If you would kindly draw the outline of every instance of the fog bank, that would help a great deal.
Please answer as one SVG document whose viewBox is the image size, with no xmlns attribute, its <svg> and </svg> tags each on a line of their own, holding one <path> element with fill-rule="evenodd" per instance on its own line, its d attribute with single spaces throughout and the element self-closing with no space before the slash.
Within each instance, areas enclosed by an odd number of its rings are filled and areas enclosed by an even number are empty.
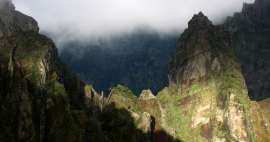
<svg viewBox="0 0 270 142">
<path fill-rule="evenodd" d="M 65 39 L 67 40 L 72 39 L 79 39 L 109 36 L 116 34 L 128 33 L 131 32 L 139 27 L 145 27 L 166 34 L 180 32 L 187 26 L 187 23 L 194 13 L 201 11 L 207 15 L 214 23 L 218 23 L 225 19 L 225 17 L 233 14 L 233 13 L 241 10 L 243 2 L 252 2 L 255 0 L 13 0 L 13 2 L 16 6 L 17 9 L 35 18 L 39 23 L 42 32 L 47 33 L 55 39 L 58 43 Z"/>
</svg>

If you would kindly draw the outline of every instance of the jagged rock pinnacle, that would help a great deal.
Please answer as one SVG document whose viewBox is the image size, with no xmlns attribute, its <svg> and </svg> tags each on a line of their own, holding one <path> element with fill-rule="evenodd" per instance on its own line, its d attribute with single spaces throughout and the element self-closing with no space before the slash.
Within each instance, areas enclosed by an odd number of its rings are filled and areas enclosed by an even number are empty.
<svg viewBox="0 0 270 142">
<path fill-rule="evenodd" d="M 201 12 L 197 13 L 199 14 L 194 15 L 192 19 L 189 21 L 188 26 L 189 29 L 194 29 L 199 30 L 197 29 L 202 29 L 206 28 L 211 27 L 213 26 L 212 22 L 209 20 L 207 16 L 206 16 Z"/>
<path fill-rule="evenodd" d="M 13 5 L 11 0 L 0 0 L 0 10 L 5 9 L 15 9 L 15 6 Z"/>
<path fill-rule="evenodd" d="M 9 35 L 13 34 L 17 32 L 25 32 L 27 31 L 38 32 L 39 30 L 38 24 L 33 18 L 21 13 L 21 12 L 15 10 L 15 6 L 13 4 L 11 0 L 0 0 L 0 37 L 4 36 L 5 35 Z"/>
</svg>

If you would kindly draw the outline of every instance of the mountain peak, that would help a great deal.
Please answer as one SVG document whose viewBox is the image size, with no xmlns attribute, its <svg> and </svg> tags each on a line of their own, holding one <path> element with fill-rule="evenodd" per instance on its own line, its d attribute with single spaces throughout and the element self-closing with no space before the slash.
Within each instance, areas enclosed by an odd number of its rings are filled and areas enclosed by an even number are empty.
<svg viewBox="0 0 270 142">
<path fill-rule="evenodd" d="M 0 24 L 1 22 L 0 29 L 0 37 L 7 35 L 14 34 L 14 33 L 23 31 L 24 32 L 28 31 L 37 32 L 39 31 L 38 23 L 33 18 L 21 13 L 21 12 L 15 10 L 15 6 L 13 4 L 11 0 L 0 0 Z"/>
<path fill-rule="evenodd" d="M 11 0 L 0 0 L 0 10 L 11 9 L 15 9 L 15 6 L 13 4 Z"/>
<path fill-rule="evenodd" d="M 193 18 L 189 21 L 188 26 L 189 28 L 194 29 L 204 29 L 210 27 L 214 26 L 213 25 L 211 21 L 209 20 L 207 16 L 205 16 L 202 12 L 198 12 L 200 13 L 194 15 Z"/>
</svg>

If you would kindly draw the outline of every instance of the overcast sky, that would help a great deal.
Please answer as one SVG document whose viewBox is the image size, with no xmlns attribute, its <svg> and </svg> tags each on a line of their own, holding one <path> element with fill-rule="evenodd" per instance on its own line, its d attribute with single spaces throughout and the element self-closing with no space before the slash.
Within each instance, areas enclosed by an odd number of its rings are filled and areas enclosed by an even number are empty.
<svg viewBox="0 0 270 142">
<path fill-rule="evenodd" d="M 39 23 L 42 32 L 46 32 L 59 38 L 60 39 L 66 36 L 72 36 L 77 38 L 109 35 L 126 32 L 129 32 L 133 30 L 137 27 L 145 26 L 156 30 L 162 33 L 169 33 L 183 30 L 187 25 L 188 20 L 192 17 L 193 14 L 202 11 L 212 20 L 216 23 L 222 21 L 225 17 L 233 14 L 233 13 L 241 10 L 243 2 L 252 2 L 255 0 L 13 0 L 17 10 L 19 10 L 34 17 Z"/>
</svg>

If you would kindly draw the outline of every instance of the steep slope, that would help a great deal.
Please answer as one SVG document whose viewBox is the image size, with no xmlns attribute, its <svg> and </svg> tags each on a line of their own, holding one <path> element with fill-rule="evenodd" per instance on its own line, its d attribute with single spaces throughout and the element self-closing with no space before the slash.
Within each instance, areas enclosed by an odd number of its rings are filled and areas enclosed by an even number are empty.
<svg viewBox="0 0 270 142">
<path fill-rule="evenodd" d="M 268 142 L 270 139 L 268 111 L 266 106 L 270 103 L 268 100 L 260 102 L 250 101 L 246 84 L 239 65 L 233 51 L 230 33 L 224 30 L 222 26 L 214 26 L 201 12 L 193 17 L 189 24 L 189 26 L 181 36 L 178 44 L 176 53 L 170 65 L 170 85 L 154 96 L 150 90 L 143 90 L 139 97 L 135 97 L 129 89 L 123 86 L 118 86 L 112 89 L 111 95 L 105 99 L 106 104 L 99 118 L 101 123 L 101 127 L 107 136 L 111 139 L 124 142 L 127 138 L 131 141 L 176 142 L 174 141 L 193 142 L 206 142 L 210 141 L 215 142 L 253 142 L 257 141 L 264 142 Z M 109 115 L 118 119 L 108 119 Z M 134 131 L 134 127 L 138 129 L 142 131 Z M 131 132 L 136 135 L 127 135 Z"/>
<path fill-rule="evenodd" d="M 143 90 L 139 96 L 135 96 L 129 88 L 119 85 L 112 89 L 111 96 L 105 99 L 107 103 L 105 106 L 102 113 L 100 114 L 99 119 L 102 129 L 108 138 L 113 141 L 118 142 L 124 142 L 128 140 L 130 142 L 181 142 L 175 136 L 170 134 L 168 131 L 164 130 L 163 114 L 164 114 L 163 110 L 159 101 L 157 97 L 153 95 L 150 90 Z"/>
<path fill-rule="evenodd" d="M 139 110 L 141 105 L 149 105 L 145 103 L 138 105 L 134 103 L 137 99 L 133 93 L 125 87 L 119 86 L 113 89 L 110 96 L 106 97 L 96 92 L 93 87 L 82 82 L 66 69 L 65 65 L 59 60 L 57 51 L 53 42 L 48 38 L 38 33 L 38 26 L 35 20 L 17 11 L 9 0 L 1 1 L 0 16 L 0 29 L 1 33 L 0 38 L 0 134 L 0 142 L 54 142 L 58 141 L 71 142 L 126 142 L 127 140 L 131 142 L 146 142 L 153 141 L 154 135 L 153 120 L 150 114 Z M 174 139 L 164 132 L 162 134 L 168 139 Z M 143 103 L 147 97 L 143 97 Z"/>
<path fill-rule="evenodd" d="M 255 102 L 250 101 L 244 79 L 242 75 L 240 65 L 236 62 L 229 33 L 225 32 L 222 27 L 214 26 L 203 13 L 196 14 L 189 23 L 189 27 L 182 35 L 179 41 L 176 53 L 170 65 L 170 85 L 154 96 L 150 90 L 143 90 L 138 98 L 127 88 L 120 85 L 113 87 L 108 97 L 97 93 L 92 86 L 84 84 L 65 68 L 59 59 L 54 43 L 46 37 L 38 33 L 38 26 L 35 20 L 16 11 L 14 7 L 9 0 L 2 0 L 0 5 L 4 5 L 0 9 L 0 103 L 0 142 L 54 142 L 58 141 L 71 142 L 178 142 L 205 142 L 209 141 L 218 142 L 255 142 L 270 142 L 269 108 L 270 100 Z"/>
<path fill-rule="evenodd" d="M 0 118 L 1 116 L 0 125 L 1 129 L 0 136 L 0 141 L 4 142 L 9 141 L 11 142 L 16 141 L 28 142 L 35 141 L 79 141 L 84 139 L 84 126 L 79 124 L 84 121 L 79 121 L 85 114 L 79 110 L 83 107 L 82 99 L 83 97 L 83 84 L 74 76 L 66 70 L 63 64 L 59 61 L 56 48 L 51 40 L 44 36 L 39 34 L 37 22 L 33 19 L 15 10 L 13 4 L 8 0 L 1 0 L 0 15 L 0 102 Z"/>
<path fill-rule="evenodd" d="M 229 17 L 224 26 L 232 35 L 233 44 L 237 57 L 238 57 L 242 67 L 247 84 L 249 90 L 249 94 L 253 99 L 258 100 L 264 99 L 270 97 L 270 70 L 270 39 L 269 41 L 270 35 L 270 0 L 256 0 L 254 4 L 244 4 L 243 9 L 241 13 L 236 13 L 233 17 Z"/>
<path fill-rule="evenodd" d="M 170 87 L 161 92 L 159 96 L 164 107 L 167 112 L 167 125 L 172 127 L 175 134 L 184 141 L 237 141 L 246 142 L 259 140 L 263 141 L 269 141 L 269 133 L 265 127 L 260 125 L 255 125 L 253 119 L 253 113 L 261 109 L 252 110 L 245 81 L 242 75 L 240 66 L 237 62 L 232 49 L 232 45 L 229 33 L 225 32 L 222 27 L 213 26 L 206 16 L 199 12 L 189 23 L 189 27 L 182 35 L 178 45 L 176 54 L 170 66 L 170 77 L 171 83 Z M 261 140 L 261 134 L 254 131 L 258 126 L 267 137 L 263 140 Z M 263 123 L 269 123 L 268 120 Z M 174 117 L 169 116 L 170 113 Z"/>
</svg>

